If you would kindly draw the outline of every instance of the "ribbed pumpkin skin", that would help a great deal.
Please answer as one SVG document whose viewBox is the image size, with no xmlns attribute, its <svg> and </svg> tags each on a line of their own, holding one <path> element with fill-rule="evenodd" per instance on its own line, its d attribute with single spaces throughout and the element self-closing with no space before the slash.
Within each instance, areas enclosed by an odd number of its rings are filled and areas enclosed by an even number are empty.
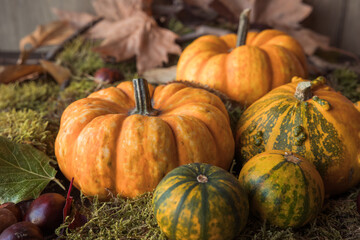
<svg viewBox="0 0 360 240">
<path fill-rule="evenodd" d="M 132 82 L 122 82 L 118 86 L 101 90 L 73 103 L 67 107 L 61 118 L 60 128 L 55 145 L 55 153 L 61 170 L 68 179 L 74 178 L 74 185 L 87 195 L 97 195 L 101 198 L 107 198 L 109 191 L 128 197 L 133 197 L 145 192 L 153 190 L 165 174 L 179 165 L 195 162 L 206 162 L 226 169 L 230 167 L 234 152 L 234 140 L 230 127 L 229 118 L 225 107 L 218 97 L 204 90 L 191 88 L 179 83 L 160 86 L 155 89 L 149 84 L 154 108 L 160 110 L 160 114 L 156 116 L 128 115 L 135 105 Z"/>
<path fill-rule="evenodd" d="M 289 227 L 299 227 L 304 225 L 316 217 L 319 212 L 321 211 L 324 199 L 324 187 L 322 179 L 314 165 L 298 156 L 286 156 L 285 151 L 273 150 L 271 151 L 262 153 L 257 155 L 248 161 L 243 167 L 239 176 L 239 181 L 248 194 L 251 211 L 257 216 L 273 225 L 284 228 Z"/>
<path fill-rule="evenodd" d="M 209 86 L 226 94 L 232 99 L 247 105 L 249 105 L 274 88 L 283 84 L 290 82 L 292 76 L 306 77 L 307 73 L 306 60 L 305 55 L 300 45 L 296 40 L 282 32 L 277 30 L 265 30 L 259 33 L 249 32 L 247 38 L 246 45 L 242 46 L 236 47 L 236 34 L 231 34 L 219 37 L 211 35 L 203 36 L 197 39 L 185 48 L 179 59 L 177 67 L 177 80 L 187 80 L 197 82 Z"/>
<path fill-rule="evenodd" d="M 246 161 L 259 153 L 273 149 L 291 151 L 300 155 L 314 164 L 322 177 L 324 181 L 326 194 L 332 195 L 344 192 L 359 183 L 360 177 L 360 112 L 356 110 L 352 102 L 342 95 L 329 87 L 321 84 L 316 80 L 312 81 L 313 87 L 312 92 L 315 97 L 302 102 L 293 96 L 298 83 L 304 80 L 294 77 L 293 82 L 280 87 L 273 90 L 250 106 L 242 115 L 239 121 L 236 137 L 236 151 L 242 160 Z"/>
<path fill-rule="evenodd" d="M 228 172 L 220 168 L 207 164 L 196 163 L 180 166 L 166 175 L 156 188 L 153 197 L 153 208 L 155 217 L 161 229 L 170 239 L 177 240 L 193 240 L 197 239 L 206 240 L 231 240 L 243 229 L 246 224 L 249 212 L 249 205 L 247 196 L 235 177 Z M 202 175 L 207 177 L 207 182 L 202 183 L 197 180 L 198 175 Z"/>
</svg>

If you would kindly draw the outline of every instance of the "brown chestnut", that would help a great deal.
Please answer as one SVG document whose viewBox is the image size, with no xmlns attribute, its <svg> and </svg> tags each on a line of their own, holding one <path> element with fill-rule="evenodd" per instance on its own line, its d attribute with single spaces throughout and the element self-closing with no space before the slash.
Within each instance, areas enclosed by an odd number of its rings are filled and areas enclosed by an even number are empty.
<svg viewBox="0 0 360 240">
<path fill-rule="evenodd" d="M 22 219 L 23 220 L 25 216 L 27 211 L 31 204 L 34 199 L 32 199 L 28 200 L 22 201 L 16 204 L 21 209 Z"/>
<path fill-rule="evenodd" d="M 5 208 L 9 210 L 16 216 L 17 220 L 17 221 L 21 221 L 22 219 L 22 215 L 23 217 L 21 209 L 19 206 L 12 202 L 7 202 L 5 203 L 1 205 L 0 204 L 0 209 L 3 208 Z"/>
<path fill-rule="evenodd" d="M 40 229 L 35 225 L 33 223 L 29 222 L 22 221 L 14 224 L 5 229 L 0 235 L 0 240 L 42 240 L 44 239 Z"/>
<path fill-rule="evenodd" d="M 0 208 L 0 233 L 5 229 L 12 225 L 13 224 L 17 222 L 17 219 L 15 215 L 8 209 L 4 208 Z"/>
<path fill-rule="evenodd" d="M 49 233 L 53 233 L 56 228 L 62 223 L 63 219 L 63 209 L 66 201 L 65 197 L 57 193 L 46 193 L 41 195 L 36 199 L 32 202 L 25 216 L 24 220 L 31 222 L 39 227 L 43 232 L 47 234 Z"/>
<path fill-rule="evenodd" d="M 124 78 L 123 74 L 119 71 L 118 70 L 104 67 L 100 68 L 95 72 L 94 77 L 95 82 L 100 83 L 112 83 L 118 81 L 125 79 Z"/>
</svg>

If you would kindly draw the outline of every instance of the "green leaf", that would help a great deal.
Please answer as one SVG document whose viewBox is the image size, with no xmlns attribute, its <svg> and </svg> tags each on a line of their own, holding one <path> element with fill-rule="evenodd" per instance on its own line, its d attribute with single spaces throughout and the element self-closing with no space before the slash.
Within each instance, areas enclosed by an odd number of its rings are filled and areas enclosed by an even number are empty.
<svg viewBox="0 0 360 240">
<path fill-rule="evenodd" d="M 16 203 L 24 200 L 36 198 L 51 180 L 57 181 L 55 178 L 56 170 L 50 166 L 49 162 L 52 161 L 48 156 L 30 145 L 20 144 L 14 143 L 4 137 L 0 137 L 0 204 L 7 202 L 12 202 Z"/>
</svg>

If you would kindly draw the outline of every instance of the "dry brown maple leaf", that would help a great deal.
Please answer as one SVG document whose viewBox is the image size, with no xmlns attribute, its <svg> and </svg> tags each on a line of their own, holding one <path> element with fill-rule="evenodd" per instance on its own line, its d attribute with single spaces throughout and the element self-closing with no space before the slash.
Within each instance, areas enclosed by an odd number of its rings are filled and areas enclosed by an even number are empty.
<svg viewBox="0 0 360 240">
<path fill-rule="evenodd" d="M 67 21 L 54 21 L 44 25 L 39 25 L 31 34 L 26 36 L 20 40 L 20 49 L 22 52 L 29 43 L 32 47 L 30 48 L 37 48 L 42 46 L 51 45 L 57 44 L 63 41 L 72 34 L 73 34 L 74 30 Z"/>
<path fill-rule="evenodd" d="M 66 21 L 54 21 L 44 25 L 38 25 L 36 29 L 30 34 L 22 38 L 19 45 L 21 53 L 19 63 L 24 63 L 31 52 L 42 46 L 55 45 L 60 43 L 70 36 L 74 33 L 74 28 L 70 26 L 70 24 Z"/>
<path fill-rule="evenodd" d="M 138 74 L 140 74 L 149 69 L 159 66 L 168 61 L 168 53 L 177 54 L 181 54 L 181 48 L 174 42 L 178 36 L 170 30 L 159 27 L 153 18 L 148 15 L 152 0 L 94 0 L 93 5 L 97 15 L 106 17 L 103 21 L 93 28 L 89 33 L 91 38 L 99 38 L 104 39 L 99 47 L 93 49 L 98 52 L 104 57 L 114 57 L 118 62 L 136 56 Z M 73 23 L 84 23 L 96 17 L 89 14 L 69 12 L 58 10 L 53 11 L 60 19 L 67 20 Z"/>
<path fill-rule="evenodd" d="M 4 84 L 15 82 L 20 82 L 29 79 L 33 78 L 43 72 L 45 70 L 39 65 L 8 65 L 4 66 L 0 66 L 0 83 L 6 83 Z"/>
</svg>

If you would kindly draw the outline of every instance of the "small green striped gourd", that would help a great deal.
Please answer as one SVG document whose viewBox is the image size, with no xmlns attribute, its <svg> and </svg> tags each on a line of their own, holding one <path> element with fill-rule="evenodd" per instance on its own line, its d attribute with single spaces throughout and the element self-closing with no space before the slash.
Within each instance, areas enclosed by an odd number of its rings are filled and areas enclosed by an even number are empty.
<svg viewBox="0 0 360 240">
<path fill-rule="evenodd" d="M 304 225 L 316 217 L 321 210 L 324 199 L 324 187 L 322 179 L 314 165 L 298 156 L 281 150 L 273 150 L 271 151 L 262 153 L 257 155 L 248 161 L 243 167 L 239 176 L 239 181 L 248 194 L 251 212 L 255 215 L 271 224 L 282 228 L 291 227 L 299 227 Z"/>
<path fill-rule="evenodd" d="M 238 156 L 244 163 L 257 154 L 274 149 L 290 151 L 298 154 L 313 163 L 316 167 L 323 179 L 327 196 L 343 193 L 360 182 L 360 113 L 351 101 L 325 84 L 325 78 L 320 77 L 312 81 L 306 81 L 295 76 L 290 83 L 276 88 L 254 103 L 243 113 L 239 120 L 236 135 L 236 151 Z"/>
<path fill-rule="evenodd" d="M 199 163 L 193 163 L 178 167 L 167 174 L 158 185 L 155 190 L 153 198 L 153 206 L 154 214 L 160 228 L 170 239 L 183 240 L 190 240 L 194 239 L 207 240 L 231 240 L 243 229 L 247 221 L 249 210 L 249 206 L 248 199 L 238 180 L 230 173 L 218 167 L 209 164 Z"/>
</svg>

